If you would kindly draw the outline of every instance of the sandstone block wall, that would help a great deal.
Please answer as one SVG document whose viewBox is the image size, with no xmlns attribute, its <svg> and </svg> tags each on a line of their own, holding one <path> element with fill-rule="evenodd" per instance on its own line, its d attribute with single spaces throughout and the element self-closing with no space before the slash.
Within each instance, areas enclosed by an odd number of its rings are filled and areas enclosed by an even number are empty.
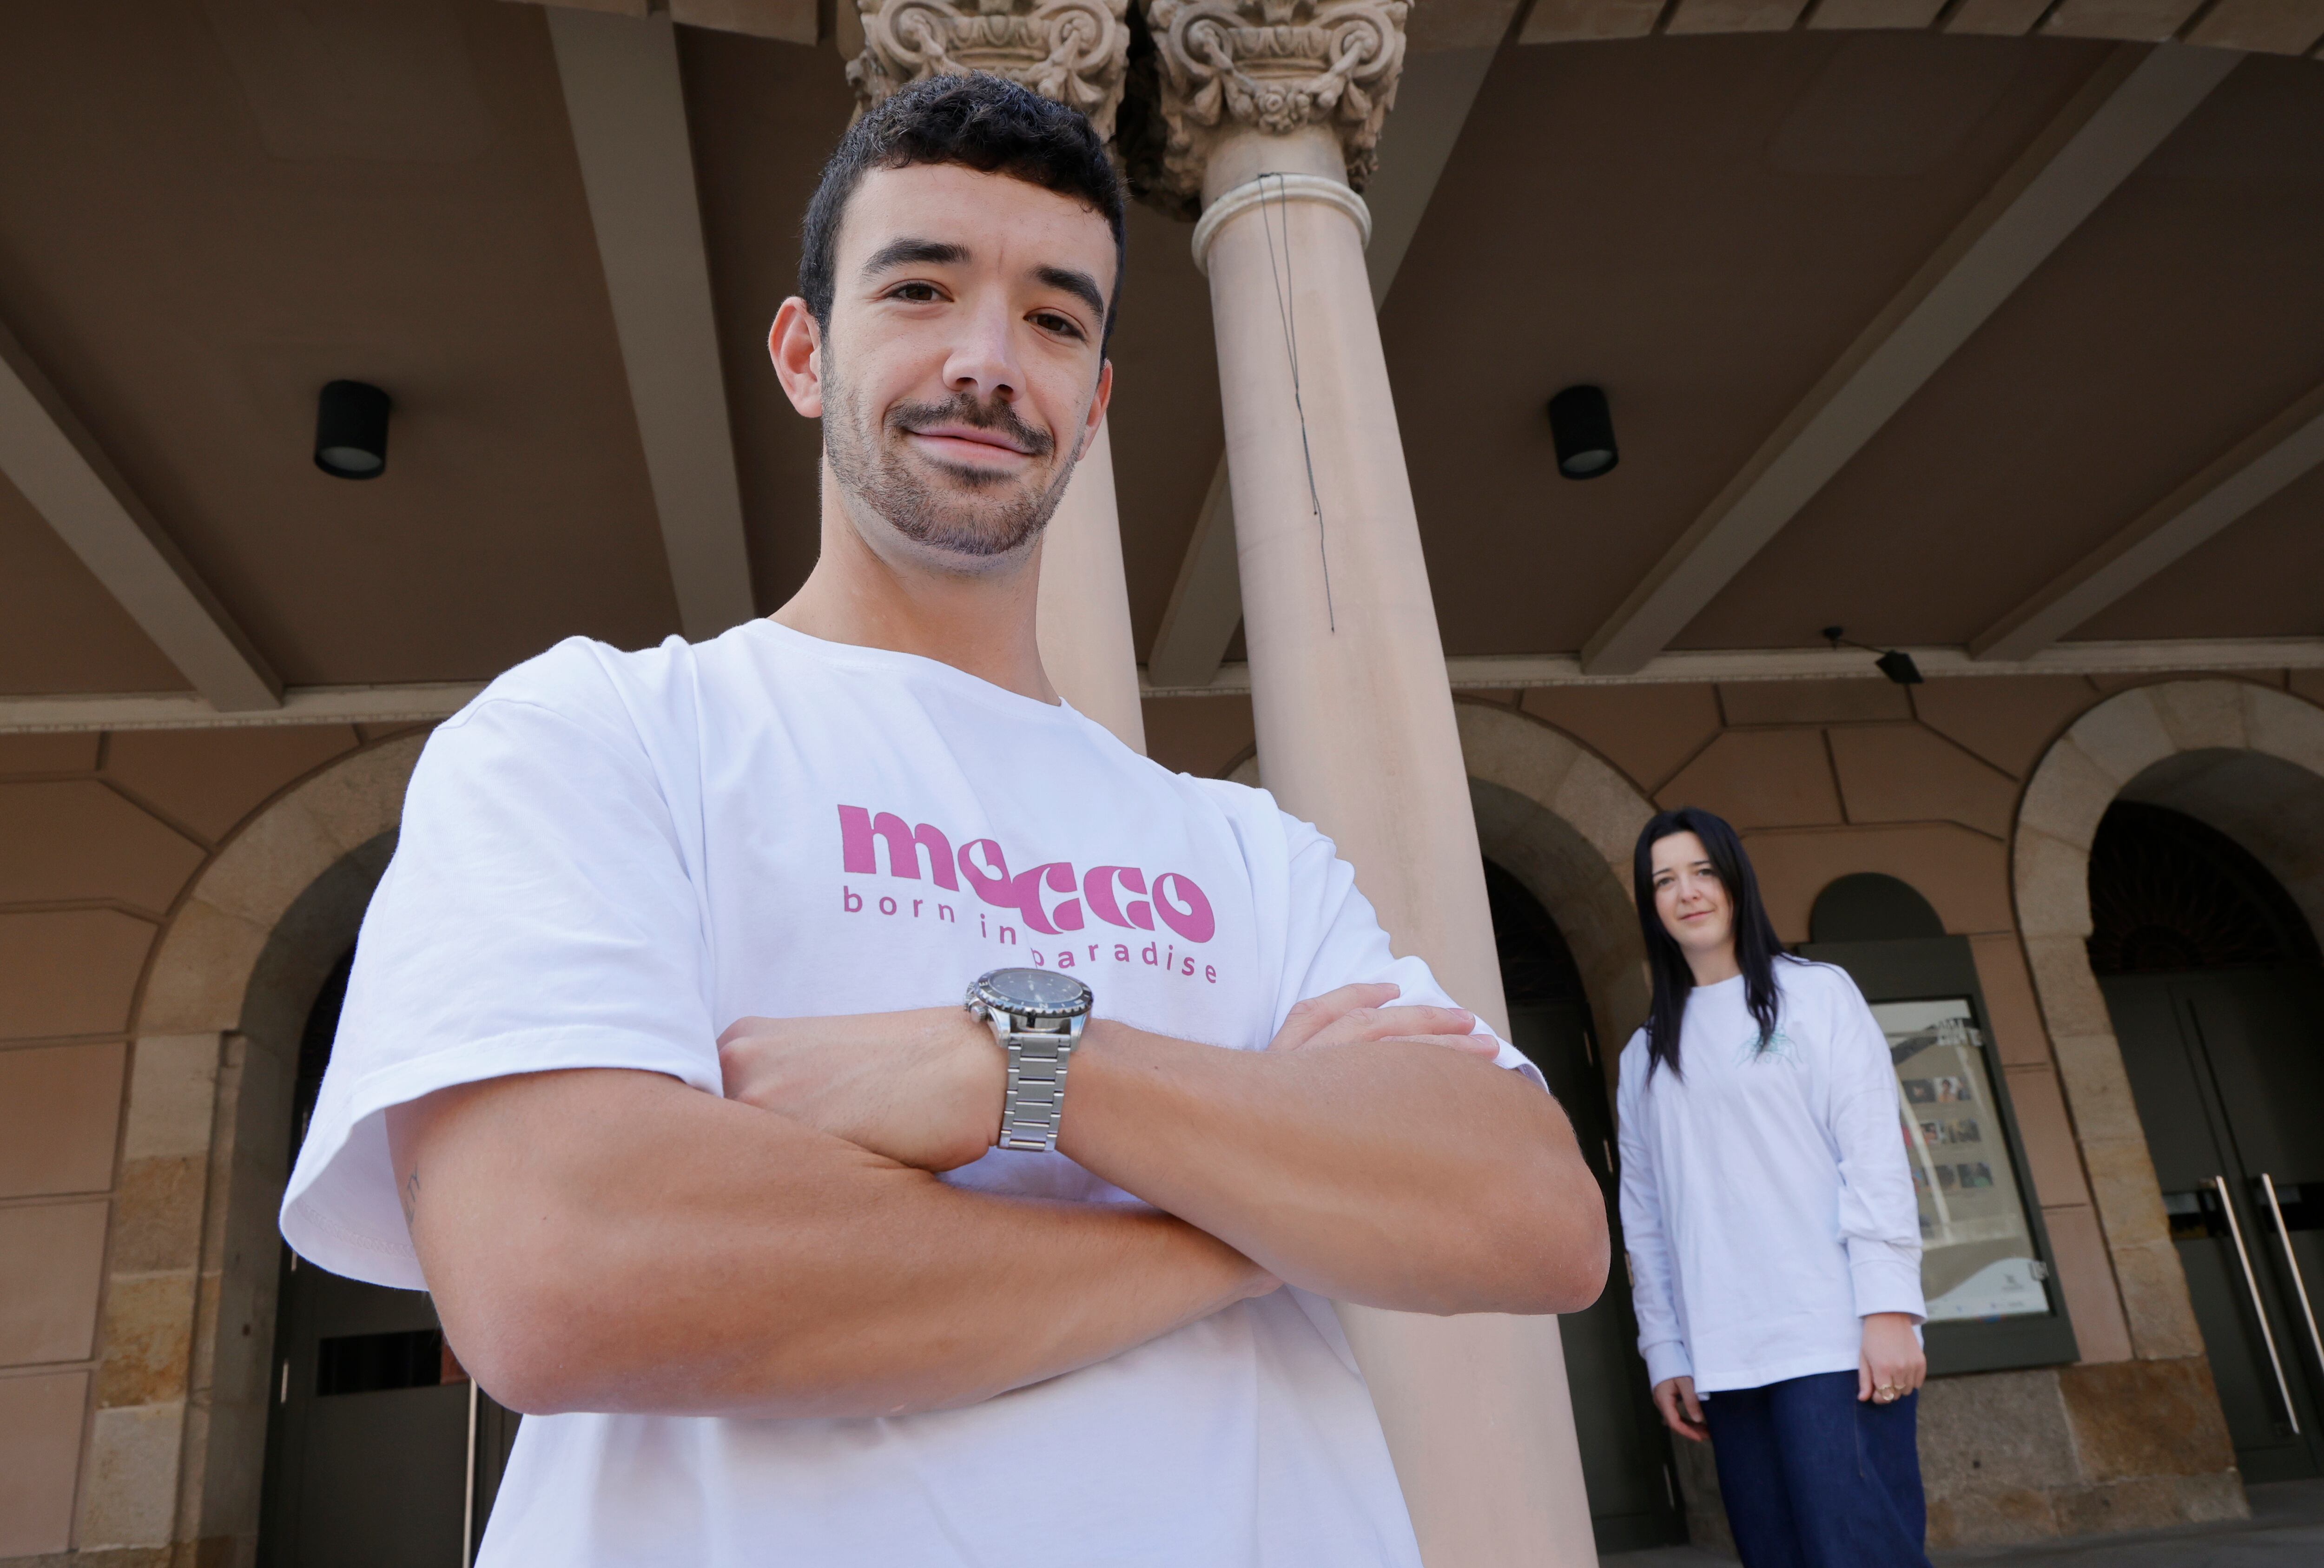
<svg viewBox="0 0 2324 1568">
<path fill-rule="evenodd" d="M 179 1538 L 185 1450 L 204 1422 L 195 1324 L 207 1306 L 202 1269 L 221 1074 L 230 1076 L 236 1046 L 224 1029 L 140 1033 L 146 978 L 161 937 L 180 916 L 187 888 L 235 832 L 294 780 L 382 737 L 352 726 L 0 736 L 0 1562 L 42 1560 L 75 1547 L 75 1563 L 165 1563 Z"/>
<path fill-rule="evenodd" d="M 2324 775 L 2324 674 L 2277 672 L 2225 680 L 1999 677 L 1941 680 L 1907 691 L 1877 680 L 1559 688 L 1462 695 L 1462 730 L 1487 847 L 1541 894 L 1574 945 L 1608 1043 L 1623 1039 L 1645 1010 L 1622 846 L 1653 808 L 1688 802 L 1720 811 L 1745 833 L 1783 936 L 1803 941 L 1813 898 L 1838 875 L 1879 870 L 1913 884 L 1973 946 L 2082 1363 L 1945 1379 L 1930 1389 L 1923 1429 L 1935 1543 L 2024 1539 L 2232 1516 L 2245 1505 L 2175 1260 L 2153 1215 L 2153 1183 L 2106 1019 L 2070 918 L 2089 810 L 2165 753 L 2210 759 L 2153 788 L 2200 812 L 2283 780 L 2228 765 L 2246 753 Z M 247 1520 L 200 1547 L 202 1524 L 246 1515 L 264 1409 L 240 1389 L 272 1342 L 272 1286 L 222 1261 L 273 1245 L 265 1204 L 247 1196 L 281 1176 L 264 1146 L 282 1115 L 282 1054 L 303 973 L 245 1011 L 259 951 L 300 921 L 343 925 L 360 904 L 319 915 L 297 902 L 322 872 L 392 819 L 410 744 L 393 766 L 337 769 L 390 738 L 348 726 L 96 735 L 0 736 L 0 1564 L 73 1551 L 78 1563 L 161 1563 L 199 1549 L 229 1563 L 248 1554 Z M 1146 727 L 1157 760 L 1209 776 L 1252 767 L 1248 700 L 1224 696 L 1148 703 Z M 2324 908 L 2324 846 L 2297 837 L 2303 816 L 2287 806 L 2263 819 L 2282 839 L 2265 852 L 2309 908 Z M 1679 1456 L 1699 1536 L 1722 1531 L 1706 1455 Z M 2126 709 L 2106 705 L 2132 686 L 2148 693 Z"/>
</svg>

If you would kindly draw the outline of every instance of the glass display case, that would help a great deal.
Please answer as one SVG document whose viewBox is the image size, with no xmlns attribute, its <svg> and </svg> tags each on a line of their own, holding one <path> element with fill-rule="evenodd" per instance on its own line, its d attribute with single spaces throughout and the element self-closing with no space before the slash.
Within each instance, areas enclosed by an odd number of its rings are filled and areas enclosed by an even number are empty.
<svg viewBox="0 0 2324 1568">
<path fill-rule="evenodd" d="M 1872 1010 L 1889 1042 L 1923 1247 L 1923 1282 L 1930 1323 L 2049 1313 L 2045 1268 L 2035 1247 L 2027 1212 L 2001 1130 L 1997 1093 L 1970 1001 L 1965 998 L 1873 1003 Z"/>
<path fill-rule="evenodd" d="M 1896 1087 L 1899 1129 L 1914 1178 L 1923 1247 L 1923 1279 L 1929 1316 L 1924 1333 L 1932 1375 L 2069 1362 L 2079 1359 L 2072 1330 L 2052 1276 L 2048 1241 L 2024 1173 L 2025 1164 L 1967 938 L 1943 936 L 1886 940 L 1811 943 L 1801 955 L 1844 967 L 1861 989 L 1888 1041 Z"/>
</svg>

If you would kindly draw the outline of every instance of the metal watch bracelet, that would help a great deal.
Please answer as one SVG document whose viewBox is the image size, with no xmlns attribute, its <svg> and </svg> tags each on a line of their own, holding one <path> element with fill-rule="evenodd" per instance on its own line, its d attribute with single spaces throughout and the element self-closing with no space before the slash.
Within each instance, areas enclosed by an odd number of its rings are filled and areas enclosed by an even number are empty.
<svg viewBox="0 0 2324 1568">
<path fill-rule="evenodd" d="M 1083 1033 L 1086 1016 L 1034 1021 L 994 1011 L 990 1020 L 1006 1054 L 1006 1090 L 996 1148 L 1032 1152 L 1054 1152 L 1061 1120 L 1063 1098 L 1070 1057 Z"/>
</svg>

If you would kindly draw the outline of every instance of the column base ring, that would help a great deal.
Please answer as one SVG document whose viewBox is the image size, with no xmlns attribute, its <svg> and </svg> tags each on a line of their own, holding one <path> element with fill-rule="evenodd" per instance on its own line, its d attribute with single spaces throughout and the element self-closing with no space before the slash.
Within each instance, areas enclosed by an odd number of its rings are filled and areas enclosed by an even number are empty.
<svg viewBox="0 0 2324 1568">
<path fill-rule="evenodd" d="M 1207 275 L 1207 255 L 1212 244 L 1227 221 L 1267 202 L 1314 201 L 1335 208 L 1348 215 L 1356 223 L 1361 245 L 1368 247 L 1372 230 L 1371 216 L 1362 198 L 1340 180 L 1313 174 L 1266 172 L 1224 192 L 1204 211 L 1195 225 L 1192 240 L 1193 257 L 1198 270 Z"/>
</svg>

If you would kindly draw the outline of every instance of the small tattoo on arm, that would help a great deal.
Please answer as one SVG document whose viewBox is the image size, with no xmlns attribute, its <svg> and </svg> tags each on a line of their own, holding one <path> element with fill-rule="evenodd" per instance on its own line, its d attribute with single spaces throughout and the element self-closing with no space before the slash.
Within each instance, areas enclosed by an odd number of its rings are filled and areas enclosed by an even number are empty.
<svg viewBox="0 0 2324 1568">
<path fill-rule="evenodd" d="M 415 1222 L 417 1206 L 420 1191 L 420 1177 L 416 1167 L 409 1176 L 399 1194 L 408 1227 Z"/>
</svg>

